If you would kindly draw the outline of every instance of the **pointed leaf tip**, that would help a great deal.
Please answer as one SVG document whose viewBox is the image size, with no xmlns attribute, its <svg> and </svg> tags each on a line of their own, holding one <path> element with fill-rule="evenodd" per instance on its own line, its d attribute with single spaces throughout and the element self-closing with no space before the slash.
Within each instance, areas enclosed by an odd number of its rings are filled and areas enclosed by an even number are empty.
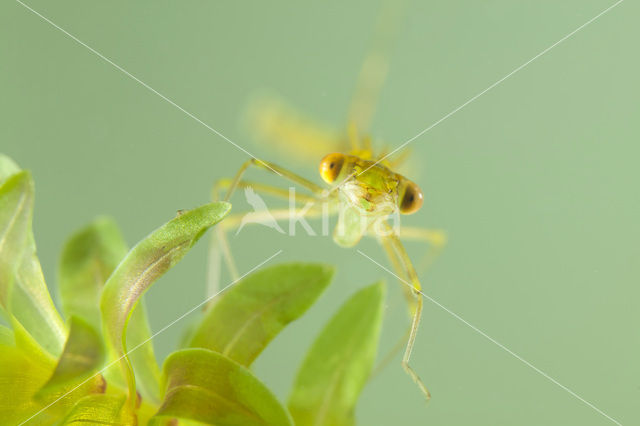
<svg viewBox="0 0 640 426">
<path fill-rule="evenodd" d="M 369 377 L 375 360 L 381 328 L 385 290 L 384 283 L 380 282 L 361 289 L 344 303 L 321 332 L 309 351 L 297 375 L 288 405 L 289 410 L 297 426 L 313 426 L 323 424 L 346 426 L 355 424 L 354 413 L 358 397 Z"/>
<path fill-rule="evenodd" d="M 9 177 L 21 171 L 20 167 L 19 167 L 15 161 L 8 156 L 4 154 L 0 153 L 0 185 Z"/>
<path fill-rule="evenodd" d="M 57 356 L 61 351 L 65 340 L 66 332 L 63 322 L 53 303 L 44 280 L 39 261 L 36 255 L 36 247 L 31 227 L 32 223 L 34 196 L 34 185 L 29 171 L 20 171 L 7 178 L 0 186 L 0 304 L 11 318 L 15 318 L 35 339 L 50 354 Z"/>
<path fill-rule="evenodd" d="M 134 403 L 136 391 L 135 378 L 131 370 L 131 365 L 126 355 L 126 332 L 131 313 L 145 291 L 161 276 L 179 261 L 189 250 L 208 228 L 220 221 L 229 212 L 230 203 L 210 203 L 189 211 L 183 212 L 153 232 L 141 241 L 129 252 L 111 275 L 104 287 L 101 299 L 102 322 L 108 343 L 116 358 L 120 358 L 122 368 L 128 383 L 130 403 Z"/>
<path fill-rule="evenodd" d="M 74 233 L 65 244 L 60 262 L 59 273 L 59 284 L 63 307 L 68 315 L 75 315 L 87 321 L 98 331 L 101 326 L 99 301 L 105 282 L 128 252 L 128 248 L 119 228 L 113 219 L 108 217 L 100 217 Z M 151 334 L 144 303 L 138 303 L 129 320 L 127 338 L 131 347 L 141 346 L 130 355 L 140 394 L 145 399 L 155 403 L 159 403 L 159 386 L 160 372 L 150 339 Z M 118 371 L 108 369 L 106 373 L 110 382 L 124 385 L 124 379 Z"/>
</svg>

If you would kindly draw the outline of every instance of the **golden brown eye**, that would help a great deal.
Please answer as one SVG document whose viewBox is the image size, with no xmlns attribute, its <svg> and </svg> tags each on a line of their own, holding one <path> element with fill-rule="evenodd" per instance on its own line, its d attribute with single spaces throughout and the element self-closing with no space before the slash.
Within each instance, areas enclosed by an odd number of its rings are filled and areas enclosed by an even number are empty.
<svg viewBox="0 0 640 426">
<path fill-rule="evenodd" d="M 325 156 L 322 160 L 319 167 L 320 174 L 323 180 L 328 183 L 333 183 L 339 175 L 344 163 L 345 158 L 344 154 L 337 153 L 333 153 Z"/>
<path fill-rule="evenodd" d="M 400 208 L 400 212 L 404 214 L 410 214 L 414 213 L 420 209 L 423 203 L 423 196 L 422 192 L 418 186 L 414 183 L 410 181 L 405 181 L 401 186 L 399 206 Z"/>
</svg>

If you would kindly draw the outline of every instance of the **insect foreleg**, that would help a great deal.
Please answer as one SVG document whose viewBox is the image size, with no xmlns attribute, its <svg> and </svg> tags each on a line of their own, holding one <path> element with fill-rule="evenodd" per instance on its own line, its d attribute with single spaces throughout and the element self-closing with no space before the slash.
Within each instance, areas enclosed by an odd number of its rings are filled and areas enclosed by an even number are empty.
<svg viewBox="0 0 640 426">
<path fill-rule="evenodd" d="M 243 164 L 237 173 L 235 177 L 229 186 L 225 197 L 225 201 L 229 200 L 231 196 L 238 186 L 246 170 L 251 166 L 255 166 L 279 175 L 288 180 L 308 189 L 317 196 L 319 196 L 325 192 L 324 188 L 288 170 L 269 162 L 252 158 Z"/>
</svg>

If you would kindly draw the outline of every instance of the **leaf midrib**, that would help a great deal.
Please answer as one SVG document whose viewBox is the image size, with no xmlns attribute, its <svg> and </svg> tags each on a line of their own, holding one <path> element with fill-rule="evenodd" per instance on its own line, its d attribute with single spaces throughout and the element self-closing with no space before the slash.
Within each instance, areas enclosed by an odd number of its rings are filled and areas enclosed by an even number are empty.
<svg viewBox="0 0 640 426">
<path fill-rule="evenodd" d="M 168 400 L 171 395 L 182 389 L 188 389 L 202 392 L 224 402 L 229 406 L 234 408 L 238 411 L 244 413 L 249 417 L 258 421 L 262 424 L 267 424 L 263 418 L 248 408 L 247 406 L 227 398 L 218 392 L 214 390 L 203 387 L 203 386 L 187 384 L 183 384 L 170 389 L 164 399 Z"/>
<path fill-rule="evenodd" d="M 234 335 L 226 345 L 222 353 L 223 355 L 227 356 L 233 347 L 239 340 L 242 335 L 247 328 L 254 322 L 265 312 L 270 309 L 278 302 L 288 296 L 293 292 L 288 292 L 277 297 L 273 299 L 261 309 L 253 313 L 237 331 Z"/>
<path fill-rule="evenodd" d="M 20 200 L 17 204 L 11 219 L 7 225 L 3 230 L 2 234 L 2 238 L 0 240 L 0 253 L 4 249 L 4 245 L 6 241 L 9 231 L 14 224 L 18 216 L 22 211 L 24 207 L 25 201 L 28 195 L 23 191 L 20 197 Z"/>
<path fill-rule="evenodd" d="M 315 420 L 314 425 L 321 425 L 326 417 L 329 409 L 329 402 L 333 393 L 333 389 L 337 386 L 341 374 L 349 363 L 344 361 L 348 361 L 353 354 L 357 352 L 355 349 L 357 345 L 354 342 L 358 339 L 350 339 L 350 343 L 342 353 L 338 360 L 340 367 L 334 370 L 329 381 L 329 385 L 326 389 L 318 412 Z M 368 322 L 362 321 L 353 333 L 356 336 L 360 335 L 361 328 L 362 330 L 367 323 Z"/>
<path fill-rule="evenodd" d="M 133 281 L 131 288 L 138 289 L 139 284 L 145 282 L 148 274 L 154 271 L 154 270 L 159 263 L 171 255 L 176 251 L 180 249 L 191 241 L 191 239 L 187 239 L 187 240 L 173 247 L 165 253 L 152 262 L 146 267 L 135 281 Z M 127 298 L 125 321 L 126 323 L 126 318 L 132 310 L 134 305 L 142 295 L 143 291 L 136 291 L 132 296 L 130 292 L 130 297 Z M 125 330 L 123 328 L 123 335 Z"/>
</svg>

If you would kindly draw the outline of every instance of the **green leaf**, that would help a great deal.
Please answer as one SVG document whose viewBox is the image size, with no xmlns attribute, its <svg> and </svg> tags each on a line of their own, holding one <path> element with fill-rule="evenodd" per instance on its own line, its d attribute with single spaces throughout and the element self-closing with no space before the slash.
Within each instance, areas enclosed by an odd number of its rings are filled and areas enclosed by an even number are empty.
<svg viewBox="0 0 640 426">
<path fill-rule="evenodd" d="M 250 275 L 220 295 L 213 306 L 209 309 L 199 327 L 195 332 L 190 344 L 191 347 L 201 347 L 216 351 L 248 367 L 273 338 L 288 324 L 302 315 L 315 301 L 330 282 L 333 275 L 333 268 L 318 264 L 294 264 L 280 265 L 263 269 Z"/>
<path fill-rule="evenodd" d="M 6 311 L 10 313 L 10 299 L 17 269 L 21 262 L 27 243 L 30 228 L 33 205 L 33 186 L 29 173 L 25 171 L 12 175 L 0 187 L 0 303 Z"/>
<path fill-rule="evenodd" d="M 288 405 L 289 410 L 294 419 L 296 426 L 325 425 L 341 426 L 354 424 L 354 410 L 357 399 L 369 376 L 376 356 L 381 326 L 385 288 L 382 282 L 361 289 L 347 301 L 333 317 L 320 334 L 312 346 L 297 375 Z"/>
<path fill-rule="evenodd" d="M 132 312 L 127 328 L 127 341 L 131 348 L 137 349 L 128 355 L 132 365 L 138 385 L 141 396 L 156 404 L 160 403 L 160 371 L 151 340 L 151 330 L 149 325 L 145 301 L 141 299 Z"/>
<path fill-rule="evenodd" d="M 71 388 L 91 376 L 102 364 L 104 360 L 104 350 L 101 337 L 92 326 L 80 318 L 72 317 L 70 323 L 70 331 L 61 356 L 51 377 L 38 393 L 40 398 L 57 393 L 62 389 Z M 94 377 L 98 390 L 100 390 L 100 383 L 106 385 L 102 376 L 98 375 Z"/>
<path fill-rule="evenodd" d="M 166 359 L 163 370 L 166 389 L 164 401 L 155 418 L 178 418 L 197 421 L 218 426 L 263 425 L 275 426 L 292 425 L 288 414 L 272 393 L 245 367 L 216 352 L 205 349 L 185 349 L 174 353 Z"/>
<path fill-rule="evenodd" d="M 0 346 L 3 345 L 8 345 L 13 343 L 14 339 L 12 330 L 2 325 L 0 325 Z"/>
<path fill-rule="evenodd" d="M 29 357 L 24 351 L 13 345 L 3 344 L 0 348 L 0 396 L 0 418 L 3 424 L 18 424 L 36 413 L 40 408 L 40 404 L 33 399 L 33 395 L 44 383 L 51 372 L 51 366 L 42 363 Z M 44 419 L 40 416 L 39 421 Z"/>
<path fill-rule="evenodd" d="M 19 166 L 9 157 L 5 155 L 0 153 L 0 185 L 9 177 L 17 173 L 21 170 Z"/>
<path fill-rule="evenodd" d="M 0 348 L 0 414 L 1 424 L 13 424 L 46 425 L 56 423 L 69 409 L 77 399 L 89 393 L 102 391 L 104 384 L 93 380 L 78 386 L 60 388 L 58 392 L 48 395 L 44 398 L 35 398 L 37 391 L 43 386 L 54 370 L 56 364 L 49 354 L 43 351 L 41 347 L 23 327 L 13 318 L 12 325 L 14 329 L 8 336 L 5 331 Z"/>
<path fill-rule="evenodd" d="M 27 170 L 11 175 L 0 187 L 0 304 L 10 317 L 17 319 L 45 350 L 55 356 L 61 352 L 66 334 L 64 324 L 55 307 L 48 292 L 36 254 L 36 248 L 31 228 L 34 194 L 33 182 Z"/>
<path fill-rule="evenodd" d="M 3 338 L 3 342 L 0 346 L 0 395 L 11 395 L 11 398 L 0 398 L 0 420 L 16 419 L 16 424 L 23 422 L 40 425 L 56 423 L 78 399 L 90 393 L 103 392 L 106 385 L 100 376 L 80 384 L 72 383 L 60 383 L 45 394 L 38 392 L 45 384 L 56 368 L 56 362 L 33 338 L 16 319 L 12 320 L 13 331 L 11 335 L 12 339 Z M 4 411 L 16 411 L 7 417 Z M 5 406 L 2 401 L 8 399 L 9 403 Z"/>
<path fill-rule="evenodd" d="M 128 248 L 115 222 L 109 218 L 99 218 L 84 228 L 73 234 L 66 243 L 63 249 L 59 265 L 58 279 L 63 311 L 68 317 L 75 316 L 84 320 L 99 331 L 101 326 L 99 302 L 103 287 L 108 278 L 127 253 Z"/>
<path fill-rule="evenodd" d="M 121 262 L 105 284 L 101 300 L 101 310 L 104 330 L 109 344 L 116 357 L 120 359 L 122 368 L 126 378 L 129 390 L 129 403 L 134 405 L 136 391 L 135 380 L 129 360 L 126 356 L 127 346 L 126 341 L 127 327 L 132 311 L 143 294 L 151 284 L 180 260 L 203 234 L 210 227 L 222 219 L 228 212 L 231 206 L 227 203 L 211 203 L 190 211 L 186 211 L 153 232 L 134 247 Z"/>
<path fill-rule="evenodd" d="M 126 399 L 124 396 L 119 396 L 99 394 L 97 395 L 88 395 L 78 401 L 61 423 L 61 425 L 78 424 L 118 425 L 127 425 L 126 421 L 131 419 L 122 418 L 122 408 Z"/>
<path fill-rule="evenodd" d="M 61 353 L 67 332 L 63 321 L 54 304 L 49 293 L 36 252 L 36 248 L 33 236 L 30 230 L 28 243 L 22 263 L 19 268 L 16 277 L 16 284 L 12 298 L 12 313 L 36 340 L 40 344 L 52 355 L 57 356 Z"/>
<path fill-rule="evenodd" d="M 59 272 L 59 283 L 63 307 L 67 315 L 75 315 L 87 321 L 99 331 L 101 327 L 99 303 L 101 293 L 106 281 L 127 253 L 128 249 L 123 237 L 116 224 L 112 219 L 104 217 L 96 220 L 71 236 L 65 245 L 61 258 Z M 152 343 L 149 339 L 151 334 L 143 299 L 135 308 L 128 325 L 127 341 L 131 347 L 139 347 L 130 356 L 131 361 L 142 397 L 158 404 L 160 372 L 155 356 Z M 112 370 L 107 371 L 109 382 L 123 385 L 124 379 Z"/>
<path fill-rule="evenodd" d="M 45 367 L 52 372 L 56 364 L 56 358 L 42 348 L 33 337 L 15 318 L 11 318 L 12 336 L 13 341 L 7 342 L 7 344 L 17 347 L 26 356 L 43 367 Z"/>
</svg>

